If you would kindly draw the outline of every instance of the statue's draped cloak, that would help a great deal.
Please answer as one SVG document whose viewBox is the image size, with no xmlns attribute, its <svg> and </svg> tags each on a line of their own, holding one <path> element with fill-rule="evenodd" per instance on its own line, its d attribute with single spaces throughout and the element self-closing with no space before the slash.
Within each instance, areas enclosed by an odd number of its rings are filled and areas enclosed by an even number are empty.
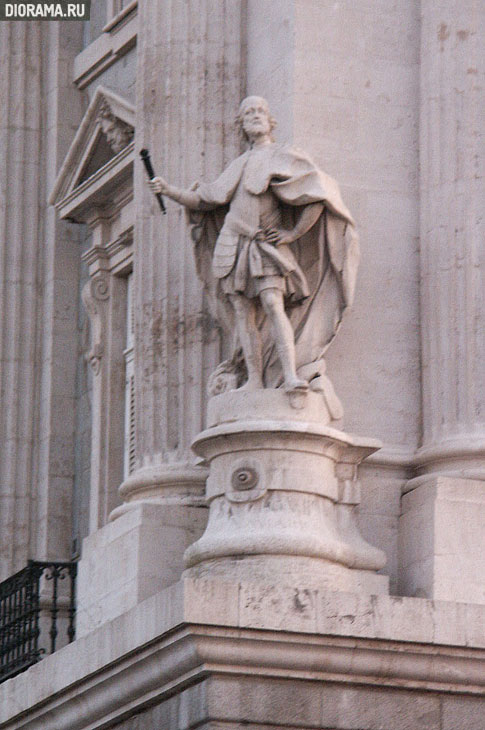
<svg viewBox="0 0 485 730">
<path fill-rule="evenodd" d="M 324 203 L 323 212 L 311 230 L 291 245 L 293 256 L 304 275 L 309 289 L 305 292 L 306 298 L 294 306 L 286 306 L 295 334 L 297 369 L 305 367 L 306 377 L 311 363 L 318 363 L 335 335 L 347 307 L 352 304 L 359 258 L 359 245 L 352 218 L 341 197 L 337 182 L 317 168 L 305 152 L 283 145 L 272 144 L 258 152 L 257 164 L 251 164 L 251 150 L 240 156 L 229 165 L 216 181 L 194 186 L 201 200 L 200 212 L 190 211 L 198 275 L 204 283 L 213 312 L 228 335 L 234 336 L 235 328 L 232 307 L 221 291 L 220 280 L 221 270 L 212 263 L 221 240 L 234 234 L 228 227 L 228 207 L 244 173 L 244 186 L 250 194 L 257 196 L 269 190 L 276 196 L 281 206 L 283 227 L 293 228 L 303 205 L 319 202 Z M 266 387 L 274 387 L 281 382 L 280 366 L 265 318 L 262 313 L 258 325 L 262 334 L 264 357 L 264 379 Z"/>
</svg>

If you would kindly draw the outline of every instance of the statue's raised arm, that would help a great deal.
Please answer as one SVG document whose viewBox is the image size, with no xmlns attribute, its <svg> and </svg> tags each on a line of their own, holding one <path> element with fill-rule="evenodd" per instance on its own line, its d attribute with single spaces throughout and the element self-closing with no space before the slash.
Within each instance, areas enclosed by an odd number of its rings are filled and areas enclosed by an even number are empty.
<svg viewBox="0 0 485 730">
<path fill-rule="evenodd" d="M 237 122 L 249 146 L 247 151 L 231 163 L 215 182 L 198 184 L 194 190 L 180 190 L 159 177 L 149 182 L 153 191 L 162 193 L 189 209 L 198 270 L 211 300 L 213 311 L 229 335 L 236 333 L 233 356 L 218 367 L 209 384 L 212 393 L 231 388 L 255 389 L 282 386 L 289 392 L 311 389 L 331 388 L 325 377 L 323 355 L 338 330 L 344 311 L 352 302 L 359 257 L 358 241 L 352 219 L 342 200 L 336 182 L 318 169 L 305 153 L 289 146 L 275 143 L 272 134 L 275 124 L 265 99 L 253 96 L 245 99 L 240 106 Z M 338 401 L 334 400 L 334 410 L 338 412 Z"/>
</svg>

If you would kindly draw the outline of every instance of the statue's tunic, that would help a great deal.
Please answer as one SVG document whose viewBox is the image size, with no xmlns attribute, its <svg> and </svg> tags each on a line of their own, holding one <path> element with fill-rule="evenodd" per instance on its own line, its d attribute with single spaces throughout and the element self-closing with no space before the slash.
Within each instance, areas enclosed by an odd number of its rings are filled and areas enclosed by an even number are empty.
<svg viewBox="0 0 485 730">
<path fill-rule="evenodd" d="M 213 256 L 212 269 L 214 277 L 220 280 L 222 291 L 227 294 L 240 293 L 248 297 L 255 297 L 265 288 L 273 287 L 282 290 L 287 298 L 297 301 L 304 299 L 309 295 L 308 285 L 304 274 L 297 262 L 289 245 L 284 244 L 277 247 L 255 236 L 266 229 L 283 228 L 282 211 L 284 206 L 303 206 L 311 203 L 329 200 L 329 192 L 326 178 L 303 152 L 283 145 L 270 144 L 250 150 L 232 162 L 214 183 L 200 185 L 197 190 L 203 208 L 208 209 L 229 204 L 229 210 L 225 217 L 224 224 L 218 236 Z M 340 200 L 343 210 L 339 213 L 346 218 L 350 217 Z"/>
</svg>

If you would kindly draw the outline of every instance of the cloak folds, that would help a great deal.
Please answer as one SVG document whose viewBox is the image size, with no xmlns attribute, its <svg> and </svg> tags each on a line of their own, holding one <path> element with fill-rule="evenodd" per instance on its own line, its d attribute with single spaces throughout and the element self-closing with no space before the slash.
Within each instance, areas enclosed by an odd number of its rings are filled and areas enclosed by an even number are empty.
<svg viewBox="0 0 485 730">
<path fill-rule="evenodd" d="M 235 326 L 233 308 L 221 290 L 221 261 L 230 262 L 225 268 L 234 267 L 226 252 L 232 247 L 237 250 L 240 235 L 231 223 L 230 203 L 239 183 L 254 197 L 269 190 L 275 195 L 281 208 L 283 227 L 290 229 L 294 227 L 303 206 L 317 202 L 324 202 L 323 212 L 311 230 L 291 245 L 291 257 L 303 274 L 308 288 L 297 304 L 287 301 L 287 310 L 295 335 L 297 370 L 304 369 L 307 380 L 320 374 L 318 365 L 340 326 L 345 309 L 352 304 L 359 260 L 359 243 L 352 218 L 341 197 L 337 183 L 316 167 L 304 152 L 284 145 L 272 144 L 260 151 L 255 159 L 250 150 L 232 162 L 215 182 L 194 186 L 201 200 L 199 211 L 189 211 L 197 270 L 207 293 L 212 312 L 228 336 L 234 336 Z M 264 382 L 266 387 L 277 387 L 282 380 L 279 362 L 266 320 L 261 308 L 258 324 L 263 342 Z M 225 372 L 234 372 L 241 367 L 240 349 L 236 340 L 232 360 L 224 362 Z M 225 258 L 219 257 L 222 241 L 225 246 Z M 253 225 L 255 221 L 244 221 L 245 225 Z M 244 379 L 244 372 L 238 379 Z"/>
</svg>

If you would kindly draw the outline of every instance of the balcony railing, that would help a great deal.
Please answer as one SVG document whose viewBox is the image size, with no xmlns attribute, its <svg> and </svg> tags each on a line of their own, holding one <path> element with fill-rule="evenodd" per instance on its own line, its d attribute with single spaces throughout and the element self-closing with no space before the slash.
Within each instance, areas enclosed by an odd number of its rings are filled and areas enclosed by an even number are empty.
<svg viewBox="0 0 485 730">
<path fill-rule="evenodd" d="M 0 682 L 10 678 L 23 671 L 39 661 L 44 655 L 52 653 L 65 644 L 73 641 L 75 636 L 75 584 L 77 569 L 77 564 L 73 562 L 51 562 L 29 561 L 27 567 L 0 583 Z"/>
</svg>

